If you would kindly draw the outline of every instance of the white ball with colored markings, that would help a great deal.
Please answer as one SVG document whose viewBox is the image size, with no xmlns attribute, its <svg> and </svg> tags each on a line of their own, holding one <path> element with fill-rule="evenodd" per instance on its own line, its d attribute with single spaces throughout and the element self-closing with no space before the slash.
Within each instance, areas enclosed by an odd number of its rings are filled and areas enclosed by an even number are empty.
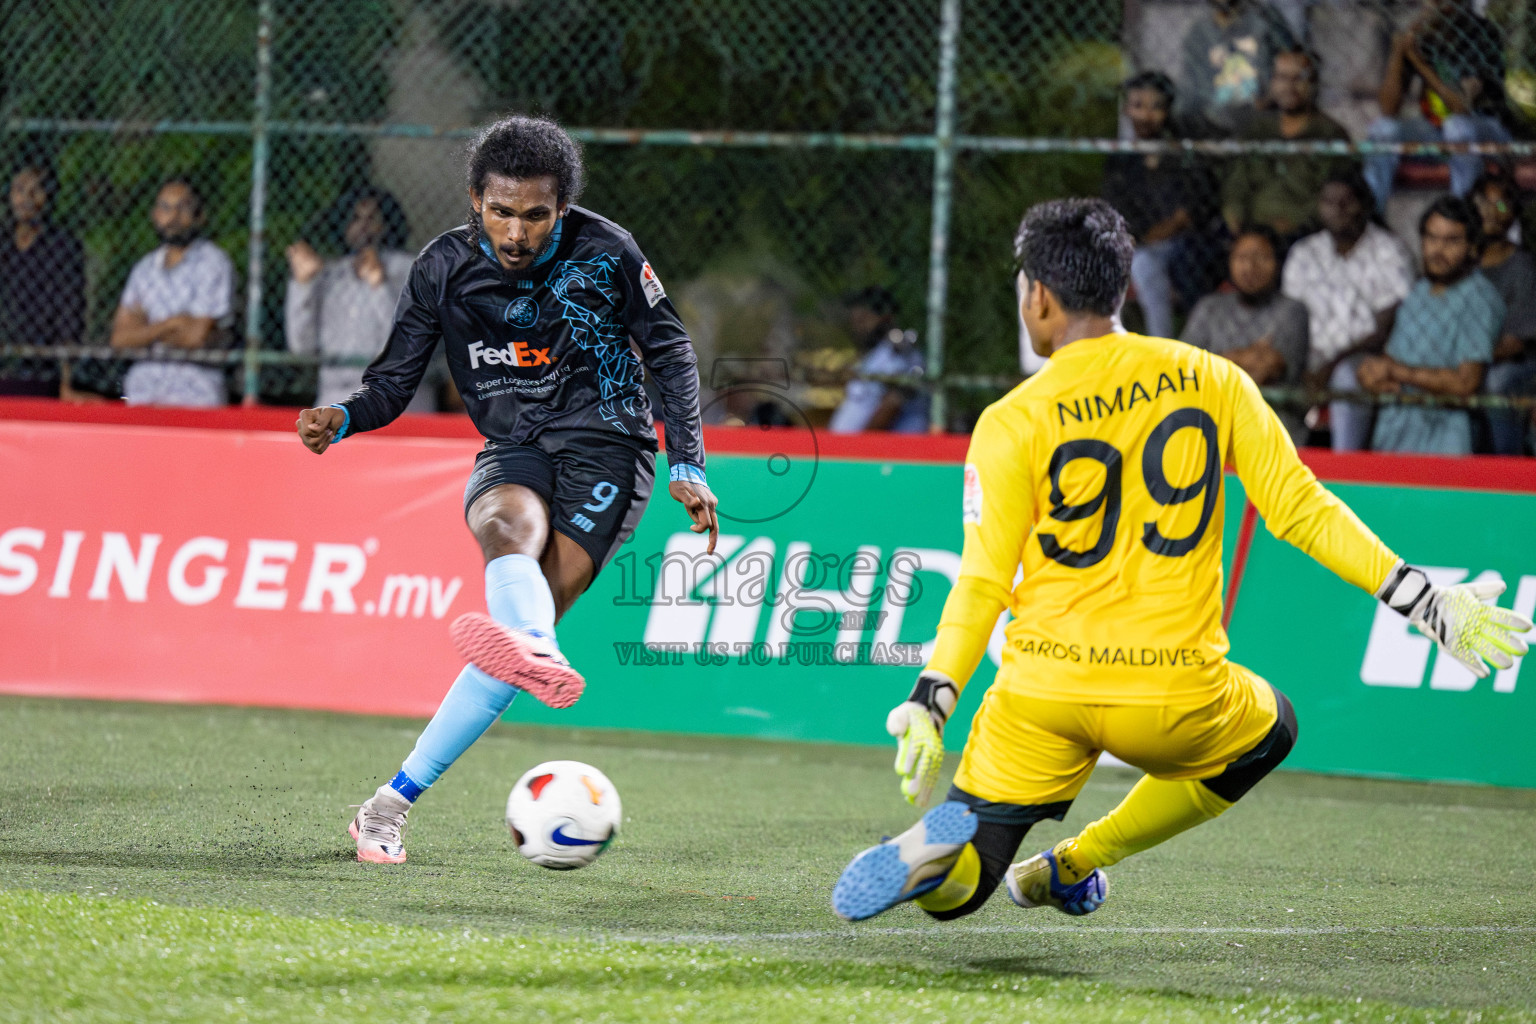
<svg viewBox="0 0 1536 1024">
<path fill-rule="evenodd" d="M 605 774 L 590 765 L 576 761 L 562 760 L 542 763 L 527 771 L 515 784 L 507 802 L 506 821 L 514 844 L 523 856 L 537 865 L 554 870 L 570 870 L 591 864 L 616 838 L 623 817 L 619 794 Z"/>
</svg>

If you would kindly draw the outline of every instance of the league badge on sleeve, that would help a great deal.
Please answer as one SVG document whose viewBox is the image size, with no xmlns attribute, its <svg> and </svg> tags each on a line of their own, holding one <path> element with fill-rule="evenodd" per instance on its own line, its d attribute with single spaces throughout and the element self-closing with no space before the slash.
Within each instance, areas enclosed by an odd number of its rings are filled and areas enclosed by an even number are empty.
<svg viewBox="0 0 1536 1024">
<path fill-rule="evenodd" d="M 650 264 L 647 260 L 642 266 L 640 274 L 641 286 L 650 308 L 654 308 L 657 303 L 667 296 L 662 285 Z"/>
<path fill-rule="evenodd" d="M 966 463 L 964 469 L 962 522 L 967 524 L 980 525 L 982 520 L 982 512 L 983 494 L 979 471 L 974 464 Z"/>
</svg>

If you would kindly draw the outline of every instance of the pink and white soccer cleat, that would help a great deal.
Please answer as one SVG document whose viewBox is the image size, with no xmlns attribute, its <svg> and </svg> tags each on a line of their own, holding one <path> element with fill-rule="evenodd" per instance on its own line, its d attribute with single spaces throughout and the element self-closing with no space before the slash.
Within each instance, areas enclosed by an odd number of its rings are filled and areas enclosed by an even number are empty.
<svg viewBox="0 0 1536 1024">
<path fill-rule="evenodd" d="M 407 859 L 403 846 L 402 831 L 412 804 L 387 784 L 377 790 L 374 796 L 360 806 L 357 814 L 349 827 L 349 833 L 356 843 L 358 861 L 388 864 L 404 863 Z"/>
<path fill-rule="evenodd" d="M 489 675 L 527 692 L 551 708 L 565 708 L 574 704 L 583 692 L 585 681 L 554 645 L 537 637 L 506 626 L 481 613 L 464 613 L 451 624 L 451 637 L 460 655 Z"/>
</svg>

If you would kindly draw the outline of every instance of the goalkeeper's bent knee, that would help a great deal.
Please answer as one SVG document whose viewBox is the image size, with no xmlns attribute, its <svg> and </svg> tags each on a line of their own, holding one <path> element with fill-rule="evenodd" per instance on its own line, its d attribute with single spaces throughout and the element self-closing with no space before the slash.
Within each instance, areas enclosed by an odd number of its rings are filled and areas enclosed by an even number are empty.
<svg viewBox="0 0 1536 1024">
<path fill-rule="evenodd" d="M 952 786 L 947 798 L 965 803 L 977 813 L 979 820 L 976 834 L 962 851 L 945 883 L 914 901 L 936 920 L 945 921 L 965 916 L 981 908 L 998 887 L 1029 830 L 1037 822 L 1046 818 L 1062 819 L 1071 805 L 1071 800 L 1041 805 L 1017 805 L 984 801 Z"/>
<path fill-rule="evenodd" d="M 1202 780 L 1202 784 L 1219 797 L 1229 803 L 1235 803 L 1281 763 L 1294 747 L 1298 734 L 1298 724 L 1292 704 L 1281 691 L 1272 687 L 1277 703 L 1277 720 L 1265 737 L 1257 745 L 1228 765 L 1222 773 L 1212 778 Z"/>
</svg>

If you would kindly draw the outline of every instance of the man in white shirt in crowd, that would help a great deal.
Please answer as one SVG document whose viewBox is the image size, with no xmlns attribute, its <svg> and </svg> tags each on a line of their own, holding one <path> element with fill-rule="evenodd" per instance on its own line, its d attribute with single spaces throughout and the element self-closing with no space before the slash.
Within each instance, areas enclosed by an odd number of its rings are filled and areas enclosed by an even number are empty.
<svg viewBox="0 0 1536 1024">
<path fill-rule="evenodd" d="M 111 344 L 114 349 L 147 350 L 151 354 L 217 348 L 226 341 L 231 323 L 235 273 L 231 259 L 213 242 L 199 237 L 205 222 L 204 199 L 189 181 L 174 177 L 161 185 L 151 211 L 151 220 L 162 245 L 144 257 L 132 268 L 112 324 Z M 127 404 L 196 407 L 224 406 L 228 399 L 224 366 L 149 359 L 137 360 L 125 376 L 122 387 Z"/>
<path fill-rule="evenodd" d="M 1319 196 L 1318 213 L 1324 230 L 1298 240 L 1288 253 L 1282 277 L 1282 293 L 1307 305 L 1310 331 L 1308 374 L 1313 383 L 1339 390 L 1359 390 L 1355 369 L 1363 355 L 1380 351 L 1389 337 L 1396 309 L 1413 286 L 1415 271 L 1412 253 L 1395 234 L 1369 220 L 1375 199 L 1358 167 L 1344 167 L 1328 177 Z M 1328 406 L 1333 451 L 1356 451 L 1366 449 L 1372 432 L 1372 407 L 1337 401 Z"/>
<path fill-rule="evenodd" d="M 331 221 L 345 220 L 339 234 L 348 255 L 325 261 L 307 241 L 299 240 L 285 250 L 291 273 L 285 303 L 286 342 L 290 352 L 335 357 L 374 357 L 383 349 L 415 254 L 404 250 L 408 229 L 403 210 L 395 197 L 385 190 L 365 185 L 346 194 L 338 203 Z M 315 405 L 326 406 L 344 401 L 360 387 L 365 365 L 321 365 Z M 408 412 L 436 412 L 438 392 L 447 380 L 446 363 L 440 346 L 426 378 L 407 407 Z"/>
<path fill-rule="evenodd" d="M 920 383 L 924 374 L 925 360 L 914 332 L 898 328 L 896 318 L 898 308 L 894 296 L 884 287 L 871 286 L 854 293 L 846 299 L 850 330 L 862 354 L 854 372 L 859 375 L 890 377 L 909 377 Z M 845 396 L 832 415 L 829 428 L 832 433 L 854 433 L 864 431 L 886 431 L 896 433 L 924 433 L 928 431 L 929 397 L 927 392 L 855 376 L 846 386 Z"/>
</svg>

